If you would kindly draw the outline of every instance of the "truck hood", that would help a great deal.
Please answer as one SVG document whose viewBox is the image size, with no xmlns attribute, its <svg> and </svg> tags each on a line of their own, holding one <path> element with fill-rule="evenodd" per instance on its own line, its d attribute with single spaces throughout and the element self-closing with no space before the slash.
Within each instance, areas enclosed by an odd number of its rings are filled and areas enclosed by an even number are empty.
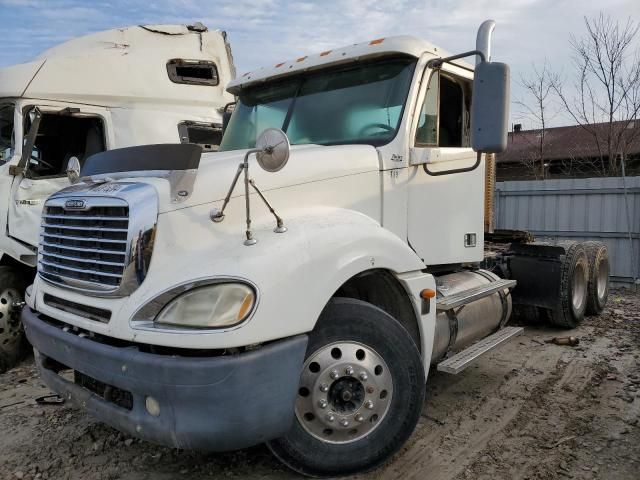
<svg viewBox="0 0 640 480">
<path fill-rule="evenodd" d="M 301 145 L 292 146 L 288 162 L 283 169 L 275 173 L 266 172 L 259 167 L 253 153 L 249 158 L 249 178 L 253 179 L 262 192 L 298 185 L 322 181 L 332 178 L 353 175 L 379 169 L 379 161 L 376 149 L 368 145 L 347 145 L 335 146 Z M 176 203 L 171 201 L 170 192 L 166 191 L 160 195 L 160 213 L 203 204 L 223 201 L 228 192 L 234 177 L 248 150 L 238 150 L 225 152 L 215 152 L 203 154 L 200 163 L 191 195 L 184 202 Z M 241 176 L 235 188 L 231 198 L 239 197 L 244 194 L 244 185 Z M 352 161 L 357 157 L 359 161 Z"/>
<path fill-rule="evenodd" d="M 154 170 L 107 173 L 86 177 L 83 182 L 67 187 L 58 193 L 63 194 L 109 196 L 110 189 L 104 182 L 146 183 L 153 186 L 158 194 L 158 210 L 160 214 L 202 205 L 218 203 L 220 207 L 228 193 L 239 166 L 243 161 L 248 149 L 224 152 L 214 152 L 202 154 L 198 167 L 185 170 Z M 249 157 L 249 176 L 263 193 L 295 186 L 308 185 L 330 179 L 380 170 L 380 162 L 377 150 L 373 146 L 363 145 L 322 146 L 318 145 L 292 146 L 288 162 L 283 169 L 275 173 L 266 172 L 259 167 L 253 153 Z M 242 175 L 238 181 L 230 198 L 232 199 L 244 196 L 244 183 Z M 115 150 L 98 155 L 108 155 L 118 151 Z M 113 191 L 119 191 L 115 185 Z"/>
</svg>

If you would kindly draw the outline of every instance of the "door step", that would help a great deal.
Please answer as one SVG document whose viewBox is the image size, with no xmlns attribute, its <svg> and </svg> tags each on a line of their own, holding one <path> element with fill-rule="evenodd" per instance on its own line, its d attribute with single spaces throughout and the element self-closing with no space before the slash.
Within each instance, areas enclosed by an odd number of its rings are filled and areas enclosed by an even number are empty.
<svg viewBox="0 0 640 480">
<path fill-rule="evenodd" d="M 514 337 L 523 333 L 524 327 L 506 327 L 493 334 L 481 340 L 467 348 L 437 364 L 437 370 L 452 374 L 458 374 L 466 368 L 479 357 Z"/>
<path fill-rule="evenodd" d="M 516 280 L 501 279 L 496 281 L 466 290 L 446 297 L 442 297 L 437 300 L 436 307 L 438 312 L 450 310 L 476 301 L 491 295 L 498 291 L 515 287 L 516 283 Z"/>
</svg>

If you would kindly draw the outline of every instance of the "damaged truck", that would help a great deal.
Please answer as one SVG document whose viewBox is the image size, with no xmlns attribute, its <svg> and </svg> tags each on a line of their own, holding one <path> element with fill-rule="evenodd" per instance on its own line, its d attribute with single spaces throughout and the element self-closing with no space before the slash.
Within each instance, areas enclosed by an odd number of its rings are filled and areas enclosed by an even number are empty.
<svg viewBox="0 0 640 480">
<path fill-rule="evenodd" d="M 583 320 L 592 290 L 604 306 L 609 279 L 594 275 L 584 245 L 525 245 L 485 254 L 485 216 L 490 212 L 495 153 L 506 148 L 509 96 L 509 66 L 491 60 L 490 38 L 495 24 L 489 20 L 479 27 L 476 49 L 453 56 L 421 39 L 405 36 L 377 39 L 302 57 L 242 75 L 227 86 L 238 99 L 218 152 L 201 154 L 201 148 L 192 144 L 139 146 L 95 154 L 87 159 L 75 184 L 51 196 L 44 205 L 37 276 L 28 290 L 21 316 L 42 380 L 62 397 L 126 434 L 169 447 L 223 452 L 265 442 L 277 458 L 293 470 L 309 476 L 339 476 L 372 470 L 390 459 L 412 435 L 423 409 L 429 369 L 457 374 L 484 353 L 519 334 L 523 327 L 507 325 L 517 303 L 545 312 L 553 323 L 567 327 Z M 476 58 L 475 67 L 462 58 Z"/>
<path fill-rule="evenodd" d="M 232 54 L 224 32 L 197 25 L 137 26 L 106 31 L 71 40 L 46 51 L 32 61 L 0 69 L 0 221 L 2 233 L 0 239 L 0 372 L 12 366 L 26 349 L 19 320 L 19 310 L 26 286 L 32 283 L 35 275 L 38 242 L 40 238 L 40 218 L 44 202 L 48 196 L 69 184 L 66 173 L 70 159 L 75 158 L 80 168 L 90 155 L 106 150 L 144 144 L 171 143 L 197 143 L 206 151 L 217 150 L 222 134 L 222 113 L 225 105 L 233 101 L 233 96 L 225 91 L 226 84 L 235 77 Z"/>
</svg>

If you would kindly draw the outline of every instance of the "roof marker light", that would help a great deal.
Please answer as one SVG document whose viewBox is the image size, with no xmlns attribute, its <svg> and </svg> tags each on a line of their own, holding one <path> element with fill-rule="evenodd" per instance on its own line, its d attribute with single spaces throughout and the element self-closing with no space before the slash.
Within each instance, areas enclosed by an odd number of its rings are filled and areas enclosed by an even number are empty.
<svg viewBox="0 0 640 480">
<path fill-rule="evenodd" d="M 303 61 L 308 57 L 306 56 L 302 57 L 301 57 L 296 60 L 296 62 L 301 62 Z"/>
<path fill-rule="evenodd" d="M 278 68 L 284 65 L 286 63 L 284 62 L 280 63 L 279 63 L 275 65 L 275 68 Z"/>
<path fill-rule="evenodd" d="M 369 42 L 369 45 L 377 45 L 383 43 L 383 40 L 384 42 L 385 38 L 378 38 L 380 39 L 376 39 Z"/>
<path fill-rule="evenodd" d="M 325 56 L 331 53 L 331 50 L 329 50 L 327 51 L 322 52 L 321 51 L 320 56 Z"/>
</svg>

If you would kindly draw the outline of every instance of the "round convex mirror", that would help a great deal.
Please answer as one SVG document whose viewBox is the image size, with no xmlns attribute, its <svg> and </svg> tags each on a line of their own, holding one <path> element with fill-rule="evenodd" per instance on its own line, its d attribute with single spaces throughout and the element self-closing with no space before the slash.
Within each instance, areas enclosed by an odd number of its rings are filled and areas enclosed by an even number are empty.
<svg viewBox="0 0 640 480">
<path fill-rule="evenodd" d="M 75 184 L 79 180 L 80 174 L 80 163 L 78 157 L 72 156 L 68 161 L 66 173 L 69 180 L 71 184 Z"/>
<path fill-rule="evenodd" d="M 274 128 L 268 128 L 262 132 L 256 142 L 256 149 L 260 150 L 256 155 L 257 161 L 261 168 L 269 172 L 276 172 L 282 169 L 287 163 L 289 156 L 290 146 L 289 141 L 286 135 L 282 130 Z"/>
</svg>

